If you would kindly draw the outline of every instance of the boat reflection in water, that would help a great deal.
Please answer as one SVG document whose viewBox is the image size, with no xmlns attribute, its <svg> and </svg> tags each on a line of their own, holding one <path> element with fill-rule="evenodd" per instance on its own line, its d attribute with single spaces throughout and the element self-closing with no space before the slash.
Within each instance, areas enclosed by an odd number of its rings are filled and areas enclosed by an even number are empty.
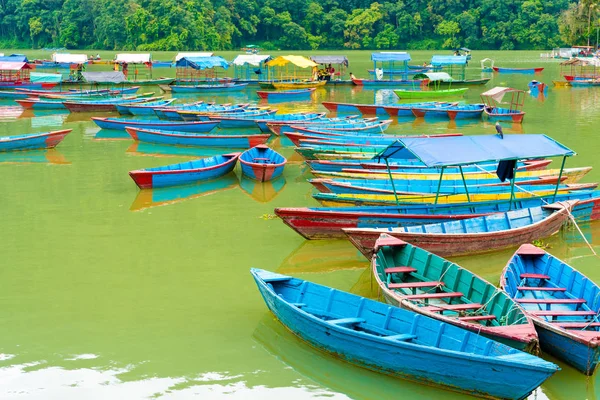
<svg viewBox="0 0 600 400">
<path fill-rule="evenodd" d="M 286 183 L 285 177 L 281 176 L 271 181 L 261 182 L 248 178 L 242 175 L 240 182 L 240 186 L 244 192 L 256 201 L 262 203 L 267 203 L 274 199 L 284 187 Z"/>
<path fill-rule="evenodd" d="M 392 377 L 355 366 L 319 351 L 297 337 L 288 330 L 269 313 L 260 320 L 252 336 L 255 341 L 268 353 L 299 374 L 309 380 L 305 385 L 310 385 L 314 382 L 333 391 L 344 394 L 352 399 L 363 400 L 396 398 L 401 399 L 441 399 L 452 400 L 465 399 L 463 395 Z M 281 382 L 280 385 L 291 386 L 302 385 L 302 381 L 295 380 L 288 382 Z M 334 397 L 325 395 L 324 398 Z"/>
<path fill-rule="evenodd" d="M 238 187 L 238 178 L 232 171 L 231 173 L 213 180 L 205 181 L 190 185 L 151 189 L 146 189 L 140 190 L 130 207 L 130 211 L 140 211 L 148 208 L 173 204 L 188 200 L 206 196 Z"/>
<path fill-rule="evenodd" d="M 116 130 L 100 129 L 95 134 L 93 138 L 95 140 L 132 140 L 131 136 L 127 132 L 123 131 Z"/>
<path fill-rule="evenodd" d="M 341 239 L 339 240 L 303 240 L 300 245 L 285 258 L 277 270 L 278 273 L 291 275 L 301 273 L 318 273 L 347 270 L 358 270 L 356 271 L 365 269 L 369 273 L 368 263 L 364 258 L 348 240 Z M 358 294 L 349 288 L 356 286 L 358 281 L 362 282 L 363 279 L 358 280 L 354 279 L 345 290 Z M 340 288 L 339 283 L 336 287 Z"/>
<path fill-rule="evenodd" d="M 126 151 L 129 155 L 143 156 L 166 157 L 178 157 L 185 156 L 201 158 L 214 156 L 232 152 L 231 150 L 220 148 L 206 148 L 194 147 L 174 146 L 162 145 L 135 141 Z M 124 134 L 128 135 L 130 137 L 127 133 Z"/>
<path fill-rule="evenodd" d="M 0 163 L 44 163 L 56 165 L 67 165 L 71 164 L 58 149 L 53 148 L 51 149 L 47 149 L 23 151 L 18 151 L 0 152 Z"/>
</svg>

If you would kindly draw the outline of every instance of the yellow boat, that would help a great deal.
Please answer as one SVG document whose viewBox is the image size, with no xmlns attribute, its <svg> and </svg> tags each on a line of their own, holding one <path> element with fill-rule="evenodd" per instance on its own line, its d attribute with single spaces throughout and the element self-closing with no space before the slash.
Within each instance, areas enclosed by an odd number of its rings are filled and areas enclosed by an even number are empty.
<svg viewBox="0 0 600 400">
<path fill-rule="evenodd" d="M 380 179 L 387 180 L 391 178 L 386 170 L 379 172 L 365 173 L 343 172 L 319 172 L 313 171 L 314 176 L 320 178 L 368 179 Z M 564 168 L 562 176 L 565 180 L 561 183 L 576 183 L 586 175 L 593 167 L 581 167 L 579 168 Z M 402 180 L 440 180 L 440 175 L 436 173 L 396 173 L 392 172 L 392 178 Z M 516 178 L 538 178 L 557 177 L 560 173 L 560 169 L 549 169 L 547 170 L 525 171 L 517 171 Z M 464 172 L 465 179 L 488 179 L 497 175 L 493 172 Z M 462 178 L 460 173 L 444 173 L 441 180 L 461 180 Z"/>
<path fill-rule="evenodd" d="M 564 87 L 571 86 L 569 82 L 565 80 L 565 81 L 554 80 L 552 81 L 554 85 L 554 86 L 559 87 Z"/>
<path fill-rule="evenodd" d="M 307 81 L 285 82 L 272 82 L 272 86 L 276 89 L 295 89 L 314 88 L 321 87 L 325 85 L 328 81 L 323 80 L 321 81 Z"/>
<path fill-rule="evenodd" d="M 435 204 L 436 194 L 420 194 L 416 193 L 408 195 L 404 195 L 398 194 L 397 199 L 395 195 L 361 194 L 353 194 L 319 193 L 312 196 L 325 207 L 374 206 L 395 205 L 398 203 L 405 204 L 409 203 L 426 204 Z M 509 191 L 504 193 L 472 194 L 468 197 L 465 193 L 457 194 L 440 194 L 437 201 L 438 204 L 472 203 L 505 200 L 509 200 L 511 195 Z M 522 192 L 515 188 L 514 199 L 523 199 L 541 196 L 550 196 L 554 194 L 554 190 L 544 190 L 533 192 Z M 558 194 L 565 194 L 572 191 L 567 188 L 558 190 Z"/>
</svg>

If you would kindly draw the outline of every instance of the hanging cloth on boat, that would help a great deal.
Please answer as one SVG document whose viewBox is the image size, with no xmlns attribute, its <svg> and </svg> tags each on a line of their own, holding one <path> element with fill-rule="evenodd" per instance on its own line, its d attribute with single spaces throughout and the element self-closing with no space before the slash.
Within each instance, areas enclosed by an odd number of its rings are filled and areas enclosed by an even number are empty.
<svg viewBox="0 0 600 400">
<path fill-rule="evenodd" d="M 518 160 L 503 160 L 498 163 L 498 165 L 496 173 L 501 182 L 503 182 L 508 179 L 509 180 L 514 178 L 514 171 L 517 161 Z"/>
</svg>

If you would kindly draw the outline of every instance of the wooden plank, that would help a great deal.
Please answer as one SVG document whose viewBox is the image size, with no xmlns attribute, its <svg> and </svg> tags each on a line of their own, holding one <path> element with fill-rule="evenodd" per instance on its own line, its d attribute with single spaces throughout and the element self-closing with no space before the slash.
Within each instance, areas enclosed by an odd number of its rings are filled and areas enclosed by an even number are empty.
<svg viewBox="0 0 600 400">
<path fill-rule="evenodd" d="M 393 267 L 387 268 L 383 271 L 387 274 L 396 273 L 410 273 L 415 272 L 418 270 L 416 269 L 411 267 L 405 266 L 399 266 L 397 267 Z"/>
<path fill-rule="evenodd" d="M 458 298 L 463 296 L 465 295 L 461 292 L 444 292 L 440 293 L 426 293 L 422 294 L 410 295 L 405 296 L 406 299 L 411 300 L 429 299 L 452 298 Z"/>
<path fill-rule="evenodd" d="M 325 322 L 327 322 L 332 324 L 341 325 L 349 325 L 358 324 L 366 322 L 366 320 L 361 318 L 355 318 L 349 317 L 351 318 L 346 318 L 330 320 Z"/>
<path fill-rule="evenodd" d="M 543 274 L 525 273 L 523 273 L 519 276 L 523 279 L 529 278 L 534 279 L 538 279 L 549 280 L 550 278 L 550 276 Z"/>
<path fill-rule="evenodd" d="M 566 288 L 543 287 L 528 287 L 522 286 L 524 287 L 517 287 L 517 290 L 522 291 L 560 291 L 562 292 L 566 291 Z"/>
<path fill-rule="evenodd" d="M 554 324 L 556 325 L 566 329 L 582 329 L 588 327 L 600 327 L 600 322 L 590 322 L 592 323 L 584 322 L 558 322 Z"/>
<path fill-rule="evenodd" d="M 583 304 L 587 301 L 583 299 L 542 299 L 522 298 L 520 299 L 514 299 L 518 302 L 524 304 Z"/>
<path fill-rule="evenodd" d="M 400 283 L 392 283 L 388 285 L 388 288 L 392 289 L 399 288 L 425 288 L 430 287 L 443 286 L 444 284 L 443 282 L 435 281 L 428 281 L 424 282 L 420 282 Z"/>
<path fill-rule="evenodd" d="M 555 317 L 564 316 L 595 316 L 597 312 L 593 311 L 582 311 L 560 310 L 561 311 L 555 310 L 542 310 L 538 311 L 528 311 L 532 314 L 538 316 L 551 316 Z"/>
<path fill-rule="evenodd" d="M 386 336 L 383 338 L 387 339 L 399 341 L 408 341 L 414 339 L 416 339 L 417 336 L 416 335 L 406 334 L 400 334 L 391 336 Z"/>
<path fill-rule="evenodd" d="M 460 311 L 473 310 L 478 309 L 482 307 L 482 305 L 478 303 L 469 303 L 465 304 L 457 304 L 449 305 L 434 306 L 424 307 L 425 310 L 433 312 L 454 311 Z"/>
<path fill-rule="evenodd" d="M 488 320 L 492 320 L 496 319 L 496 316 L 494 315 L 483 315 L 479 316 L 475 316 L 459 317 L 458 319 L 462 321 L 470 322 L 471 321 Z"/>
</svg>

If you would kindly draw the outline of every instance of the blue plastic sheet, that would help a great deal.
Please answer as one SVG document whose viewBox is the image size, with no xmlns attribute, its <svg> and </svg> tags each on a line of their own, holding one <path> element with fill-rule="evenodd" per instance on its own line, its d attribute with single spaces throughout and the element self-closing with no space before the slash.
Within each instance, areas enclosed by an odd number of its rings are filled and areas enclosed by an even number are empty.
<svg viewBox="0 0 600 400">
<path fill-rule="evenodd" d="M 398 62 L 410 61 L 411 59 L 410 55 L 405 52 L 383 52 L 379 53 L 371 53 L 371 61 L 386 62 L 391 62 L 391 61 L 395 62 L 400 61 Z"/>
<path fill-rule="evenodd" d="M 445 56 L 433 55 L 431 61 L 431 65 L 434 66 L 458 65 L 467 65 L 467 56 Z"/>
<path fill-rule="evenodd" d="M 224 58 L 217 56 L 212 56 L 210 57 L 184 57 L 180 59 L 176 62 L 176 67 L 181 68 L 189 67 L 195 69 L 200 70 L 212 68 L 217 67 L 221 67 L 226 70 L 229 66 L 228 62 Z"/>
<path fill-rule="evenodd" d="M 499 162 L 505 160 L 519 160 L 531 158 L 538 158 L 576 155 L 574 151 L 543 134 L 509 135 L 505 134 L 502 139 L 497 135 L 462 136 L 433 138 L 404 138 L 393 143 L 375 157 L 382 159 L 388 159 L 407 158 L 403 150 L 407 150 L 428 167 L 458 166 L 484 162 Z"/>
</svg>

